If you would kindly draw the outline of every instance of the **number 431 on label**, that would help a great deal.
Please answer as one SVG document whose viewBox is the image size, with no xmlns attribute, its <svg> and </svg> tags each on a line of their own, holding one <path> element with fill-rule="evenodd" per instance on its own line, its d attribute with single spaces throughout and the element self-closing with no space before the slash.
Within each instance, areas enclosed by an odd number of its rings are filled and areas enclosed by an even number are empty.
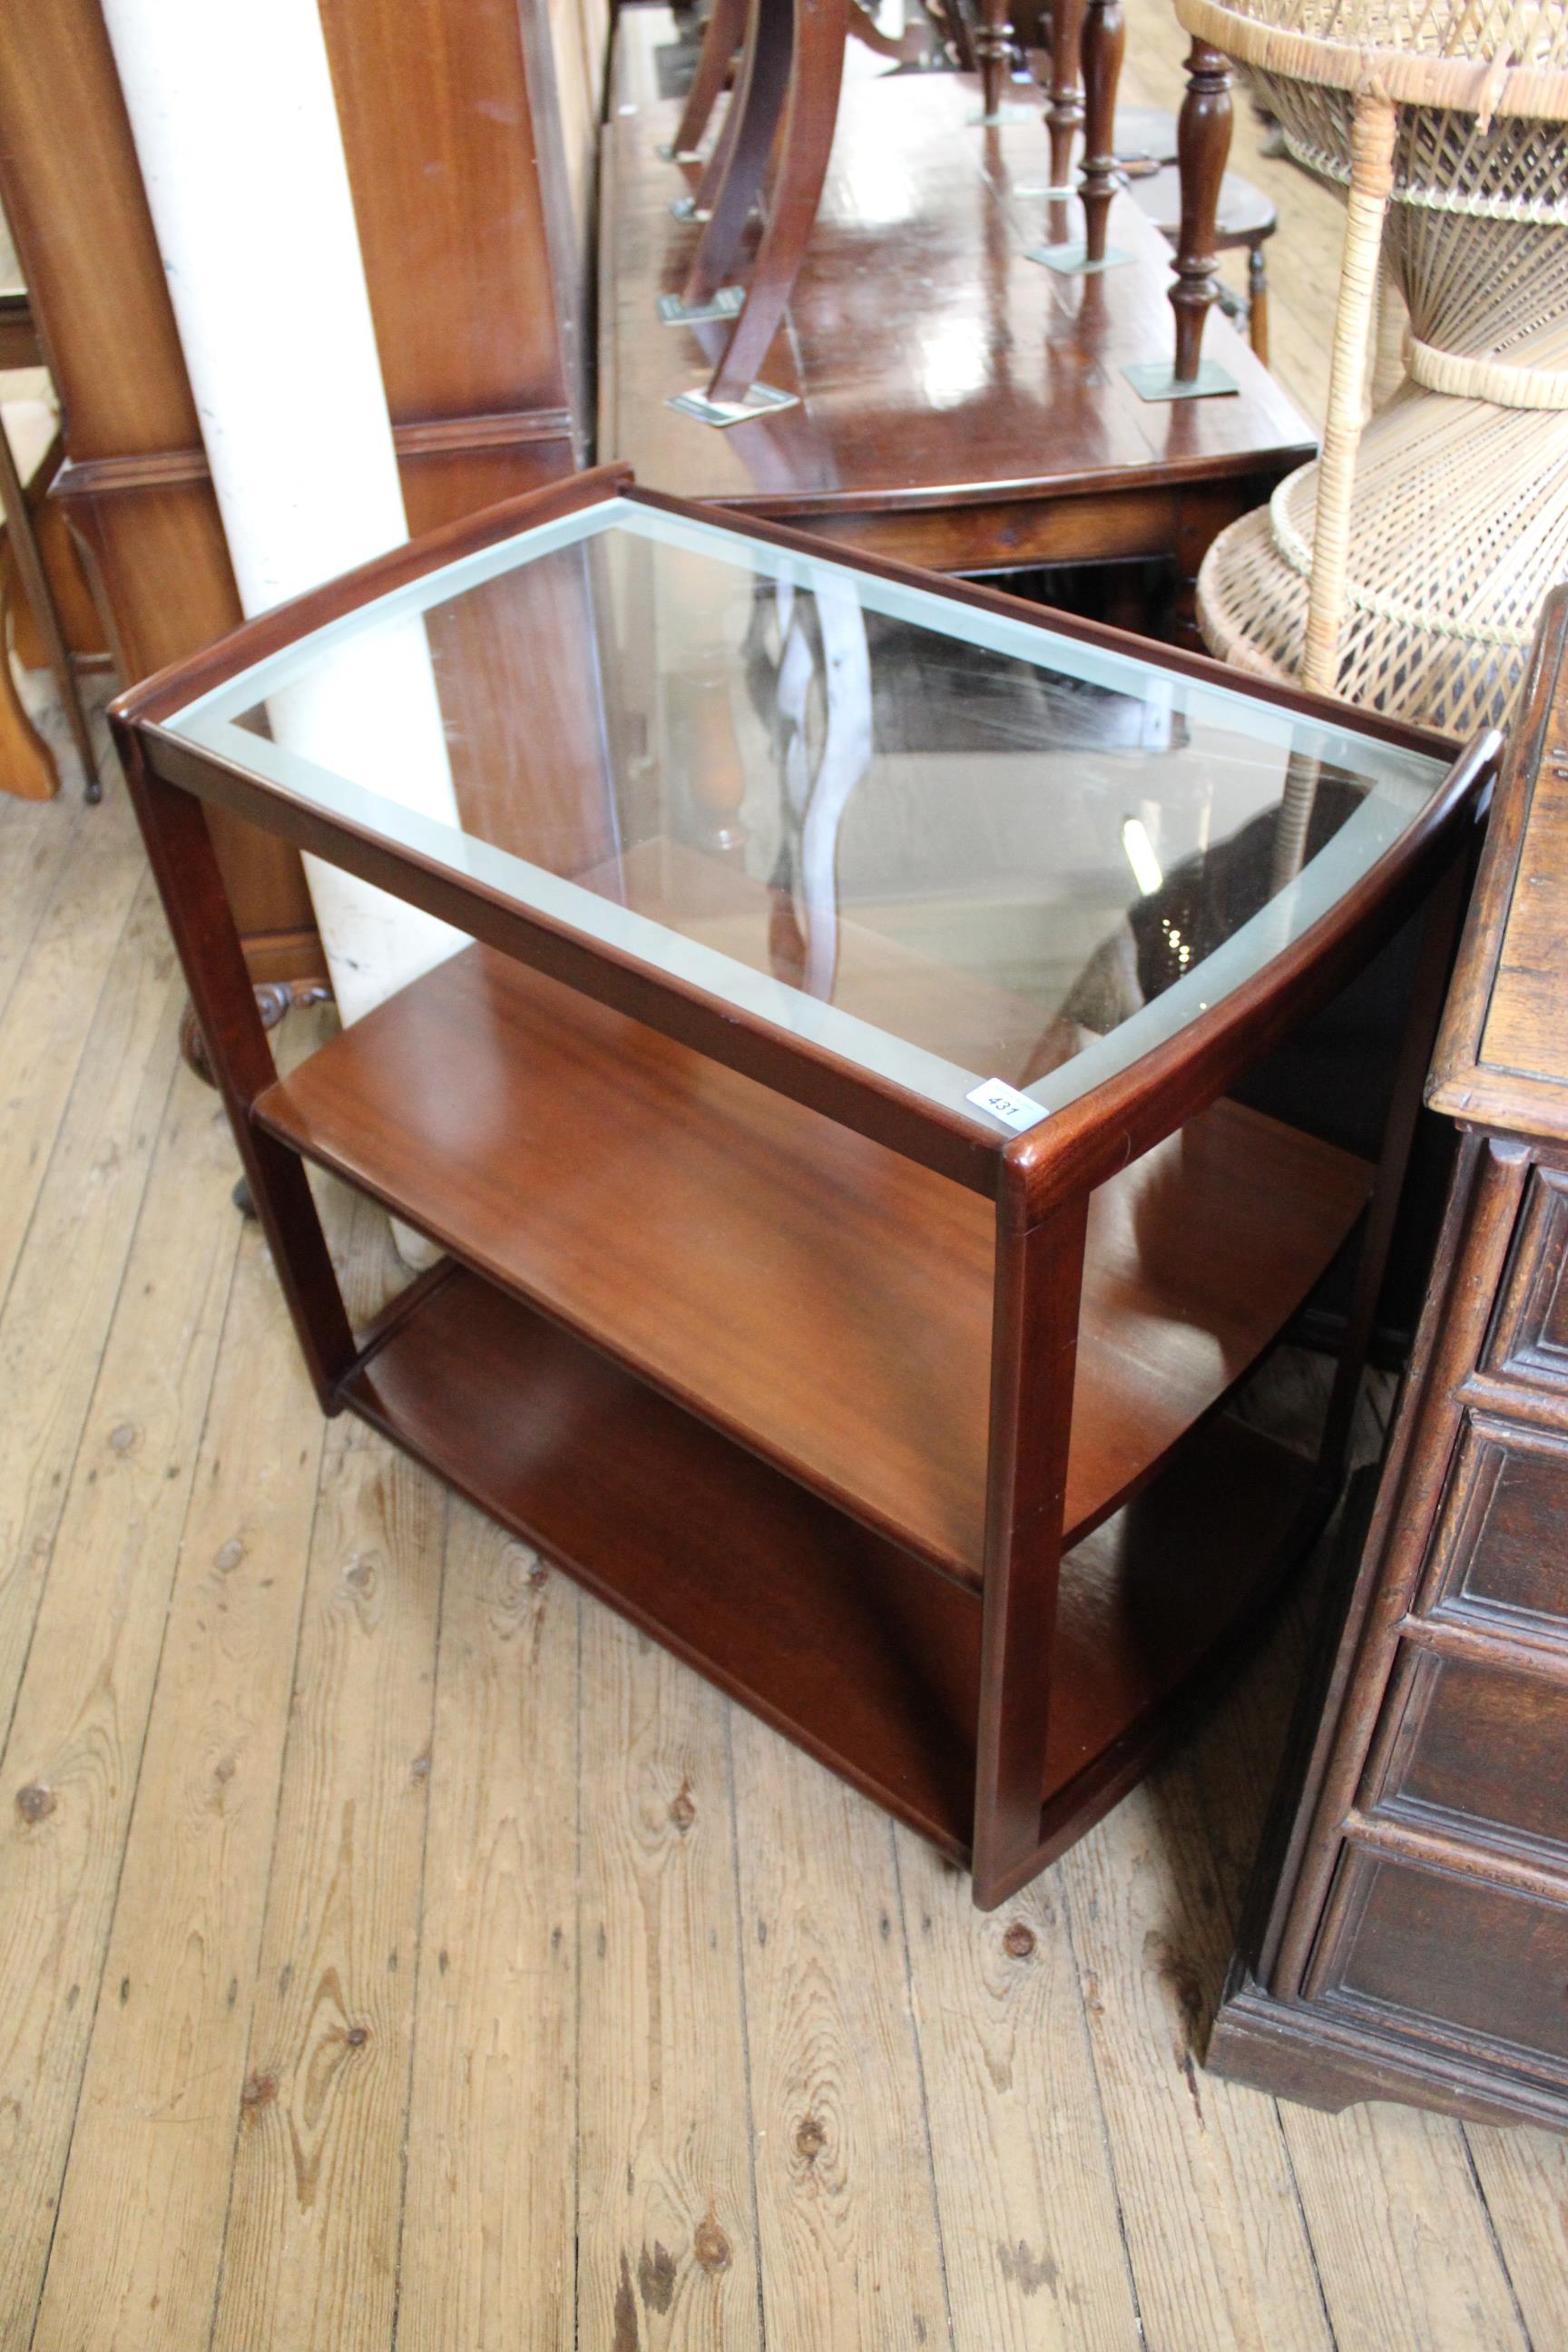
<svg viewBox="0 0 1568 2352">
<path fill-rule="evenodd" d="M 1018 1132 L 1028 1129 L 1048 1115 L 1046 1106 L 1012 1089 L 998 1078 L 989 1078 L 968 1093 L 966 1099 L 996 1118 Z"/>
</svg>

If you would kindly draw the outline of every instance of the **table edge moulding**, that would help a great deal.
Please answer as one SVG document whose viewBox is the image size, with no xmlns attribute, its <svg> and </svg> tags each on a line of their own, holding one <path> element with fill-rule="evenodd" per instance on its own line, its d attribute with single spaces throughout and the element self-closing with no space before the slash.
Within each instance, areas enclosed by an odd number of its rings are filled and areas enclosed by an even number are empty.
<svg viewBox="0 0 1568 2352">
<path fill-rule="evenodd" d="M 1373 719 L 1362 732 L 1442 761 L 1448 773 L 1422 810 L 1324 912 L 1183 1028 L 1020 1134 L 1004 1133 L 517 899 L 501 887 L 253 774 L 171 723 L 192 703 L 329 623 L 520 532 L 614 499 L 828 563 L 819 540 L 749 518 L 741 525 L 636 488 L 625 467 L 605 467 L 447 527 L 258 620 L 121 698 L 112 716 L 138 814 L 260 1219 L 322 1408 L 357 1412 L 711 1678 L 972 1869 L 978 1904 L 1002 1901 L 1115 1801 L 1226 1666 L 1327 1517 L 1456 918 L 1456 889 L 1497 738 L 1463 752 L 1419 730 Z M 207 834 L 205 804 L 231 810 L 457 927 L 475 942 L 331 1041 L 286 1081 L 274 1070 Z M 1418 911 L 1428 976 L 1380 1168 L 1224 1097 L 1241 1075 L 1349 981 Z M 815 1307 L 745 1237 L 781 1229 L 778 1206 L 832 1184 L 841 1294 L 888 1339 L 887 1395 L 941 1369 L 962 1396 L 919 1452 L 847 1385 Z M 1219 1410 L 1279 1337 L 1328 1264 L 1359 1234 L 1359 1274 L 1322 1454 L 1310 1461 Z M 310 1193 L 309 1160 L 380 1199 L 449 1252 L 358 1338 L 352 1332 Z M 1170 1343 L 1153 1372 L 1103 1341 L 1114 1311 L 1104 1265 L 1144 1160 L 1170 1138 L 1197 1223 L 1182 1266 L 1132 1270 Z M 436 1053 L 497 1108 L 500 1139 L 476 1153 L 416 1121 L 396 1076 Z M 714 1251 L 734 1295 L 721 1328 L 711 1280 L 641 1234 L 639 1198 L 719 1202 L 712 1170 L 743 1163 L 714 1213 Z M 1216 1265 L 1215 1218 L 1247 1277 L 1214 1281 L 1220 1364 L 1183 1360 L 1181 1318 L 1160 1308 L 1162 1281 Z M 1041 614 L 993 592 L 859 556 L 855 572 L 1011 625 Z M 1056 633 L 1235 693 L 1220 667 L 1053 614 Z M 1256 698 L 1336 728 L 1347 715 L 1328 699 L 1264 688 Z M 1244 1178 L 1263 1167 L 1269 1213 L 1239 1214 Z M 593 1148 L 601 1178 L 589 1202 L 571 1176 Z M 566 1055 L 581 1087 L 547 1083 Z"/>
<path fill-rule="evenodd" d="M 1383 2097 L 1481 2120 L 1568 2129 L 1568 1819 L 1561 1747 L 1568 1724 L 1568 1585 L 1561 1534 L 1568 1501 L 1568 1348 L 1563 1344 L 1568 1192 L 1568 586 L 1544 604 L 1432 1069 L 1427 1099 L 1462 1135 L 1431 1290 L 1380 1478 L 1372 1476 L 1302 1703 L 1208 2055 L 1216 2071 L 1325 2109 Z"/>
</svg>

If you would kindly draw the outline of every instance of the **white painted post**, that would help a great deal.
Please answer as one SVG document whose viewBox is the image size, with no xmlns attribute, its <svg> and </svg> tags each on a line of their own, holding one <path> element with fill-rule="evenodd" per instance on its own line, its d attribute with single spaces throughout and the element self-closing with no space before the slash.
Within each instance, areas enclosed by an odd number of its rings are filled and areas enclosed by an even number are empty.
<svg viewBox="0 0 1568 2352">
<path fill-rule="evenodd" d="M 317 0 L 103 0 L 105 13 L 243 607 L 250 616 L 404 541 L 407 530 L 351 193 Z M 272 698 L 268 717 L 277 740 L 431 816 L 458 822 L 424 625 L 415 621 L 348 645 L 308 680 Z M 312 859 L 307 876 L 342 1015 L 350 1022 L 464 943 L 449 927 Z"/>
</svg>

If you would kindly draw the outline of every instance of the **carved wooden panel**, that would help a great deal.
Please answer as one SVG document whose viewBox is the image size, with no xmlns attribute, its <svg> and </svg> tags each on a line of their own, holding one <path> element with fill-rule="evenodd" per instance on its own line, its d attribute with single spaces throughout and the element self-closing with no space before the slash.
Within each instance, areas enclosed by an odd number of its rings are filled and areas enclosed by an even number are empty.
<svg viewBox="0 0 1568 2352">
<path fill-rule="evenodd" d="M 1513 2056 L 1521 2071 L 1568 2080 L 1568 1909 L 1470 1878 L 1386 1860 L 1347 1847 L 1323 1934 L 1321 1955 L 1306 1987 L 1310 1997 L 1405 2034 L 1417 2034 Z"/>
<path fill-rule="evenodd" d="M 1568 1174 L 1542 1168 L 1533 1176 L 1508 1283 L 1501 1299 L 1489 1355 L 1489 1369 L 1522 1378 L 1568 1385 Z"/>
<path fill-rule="evenodd" d="M 1389 1701 L 1387 1724 L 1371 1773 L 1374 1812 L 1420 1828 L 1473 1838 L 1568 1866 L 1561 1781 L 1568 1751 L 1568 1685 L 1545 1675 L 1516 1670 L 1480 1657 L 1444 1655 L 1406 1646 Z"/>
<path fill-rule="evenodd" d="M 1436 1620 L 1485 1621 L 1541 1639 L 1568 1641 L 1568 1440 L 1506 1424 L 1487 1415 L 1470 1415 L 1457 1453 L 1420 1605 Z"/>
</svg>

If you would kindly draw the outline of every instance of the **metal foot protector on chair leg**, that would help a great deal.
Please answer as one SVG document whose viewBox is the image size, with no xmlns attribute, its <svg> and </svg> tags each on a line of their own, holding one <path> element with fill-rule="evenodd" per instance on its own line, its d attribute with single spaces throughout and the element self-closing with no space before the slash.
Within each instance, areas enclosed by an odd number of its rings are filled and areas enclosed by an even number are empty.
<svg viewBox="0 0 1568 2352">
<path fill-rule="evenodd" d="M 714 399 L 703 386 L 668 399 L 668 407 L 710 425 L 727 427 L 776 413 L 798 404 L 798 396 L 759 382 L 752 384 L 743 394 L 736 398 Z"/>
<path fill-rule="evenodd" d="M 1092 274 L 1130 262 L 1132 255 L 1107 244 L 1108 217 L 1118 177 L 1114 143 L 1114 112 L 1126 35 L 1121 0 L 1088 0 L 1082 32 L 1082 72 L 1085 99 L 1085 152 L 1081 168 L 1079 191 L 1086 229 L 1082 242 L 1031 248 L 1028 257 L 1064 275 Z"/>
<path fill-rule="evenodd" d="M 739 286 L 730 285 L 718 288 L 710 297 L 694 303 L 686 303 L 679 294 L 669 292 L 659 297 L 657 307 L 659 318 L 666 324 L 697 324 L 734 318 L 742 308 L 745 291 Z"/>
</svg>

